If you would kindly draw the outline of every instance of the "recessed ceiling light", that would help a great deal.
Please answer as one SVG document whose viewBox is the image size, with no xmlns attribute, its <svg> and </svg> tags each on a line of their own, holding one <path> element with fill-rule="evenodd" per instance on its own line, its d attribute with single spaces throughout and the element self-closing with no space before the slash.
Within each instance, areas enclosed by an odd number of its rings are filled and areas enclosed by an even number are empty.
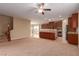
<svg viewBox="0 0 79 59">
<path fill-rule="evenodd" d="M 60 18 L 62 20 L 65 18 Z"/>
<path fill-rule="evenodd" d="M 59 19 L 60 18 L 63 16 L 59 15 Z"/>
<path fill-rule="evenodd" d="M 51 19 L 47 19 L 50 21 L 51 21 Z"/>
</svg>

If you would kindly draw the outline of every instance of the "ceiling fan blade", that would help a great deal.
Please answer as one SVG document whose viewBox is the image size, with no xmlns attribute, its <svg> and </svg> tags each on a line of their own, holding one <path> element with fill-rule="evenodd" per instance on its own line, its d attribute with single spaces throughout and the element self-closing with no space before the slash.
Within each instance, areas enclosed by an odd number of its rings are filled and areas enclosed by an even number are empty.
<svg viewBox="0 0 79 59">
<path fill-rule="evenodd" d="M 42 9 L 45 11 L 51 11 L 51 9 Z"/>
<path fill-rule="evenodd" d="M 42 15 L 44 15 L 44 12 L 42 12 Z"/>
</svg>

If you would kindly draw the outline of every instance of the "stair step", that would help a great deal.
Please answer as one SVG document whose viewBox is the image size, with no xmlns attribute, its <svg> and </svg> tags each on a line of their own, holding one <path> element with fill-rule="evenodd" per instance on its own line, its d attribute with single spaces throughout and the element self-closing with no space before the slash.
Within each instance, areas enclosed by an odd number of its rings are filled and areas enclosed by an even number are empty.
<svg viewBox="0 0 79 59">
<path fill-rule="evenodd" d="M 7 41 L 7 38 L 4 36 L 1 37 L 0 35 L 0 42 L 3 42 Z"/>
</svg>

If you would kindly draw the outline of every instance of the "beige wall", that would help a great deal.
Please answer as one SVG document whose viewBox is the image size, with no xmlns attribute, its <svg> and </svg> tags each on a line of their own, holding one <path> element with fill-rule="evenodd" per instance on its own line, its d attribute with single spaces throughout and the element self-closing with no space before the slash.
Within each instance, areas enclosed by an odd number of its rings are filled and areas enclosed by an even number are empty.
<svg viewBox="0 0 79 59">
<path fill-rule="evenodd" d="M 25 19 L 15 18 L 13 18 L 13 30 L 11 32 L 11 40 L 19 39 L 29 37 L 30 35 L 30 21 Z"/>
<path fill-rule="evenodd" d="M 78 12 L 78 49 L 79 47 L 79 10 Z"/>
<path fill-rule="evenodd" d="M 2 16 L 1 14 L 0 19 L 0 35 L 3 35 L 4 32 L 7 31 L 8 27 L 7 29 L 8 24 L 10 21 L 10 17 L 8 16 Z"/>
</svg>

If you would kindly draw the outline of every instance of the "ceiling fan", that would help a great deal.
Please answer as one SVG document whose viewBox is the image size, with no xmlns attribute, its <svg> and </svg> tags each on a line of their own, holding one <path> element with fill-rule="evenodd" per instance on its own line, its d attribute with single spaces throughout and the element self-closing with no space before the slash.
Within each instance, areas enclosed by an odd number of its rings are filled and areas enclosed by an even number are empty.
<svg viewBox="0 0 79 59">
<path fill-rule="evenodd" d="M 43 3 L 39 3 L 38 5 L 37 3 L 38 11 L 38 12 L 42 14 L 43 16 L 45 13 L 45 11 L 51 11 L 51 9 L 47 8 L 45 8 L 45 4 Z"/>
</svg>

